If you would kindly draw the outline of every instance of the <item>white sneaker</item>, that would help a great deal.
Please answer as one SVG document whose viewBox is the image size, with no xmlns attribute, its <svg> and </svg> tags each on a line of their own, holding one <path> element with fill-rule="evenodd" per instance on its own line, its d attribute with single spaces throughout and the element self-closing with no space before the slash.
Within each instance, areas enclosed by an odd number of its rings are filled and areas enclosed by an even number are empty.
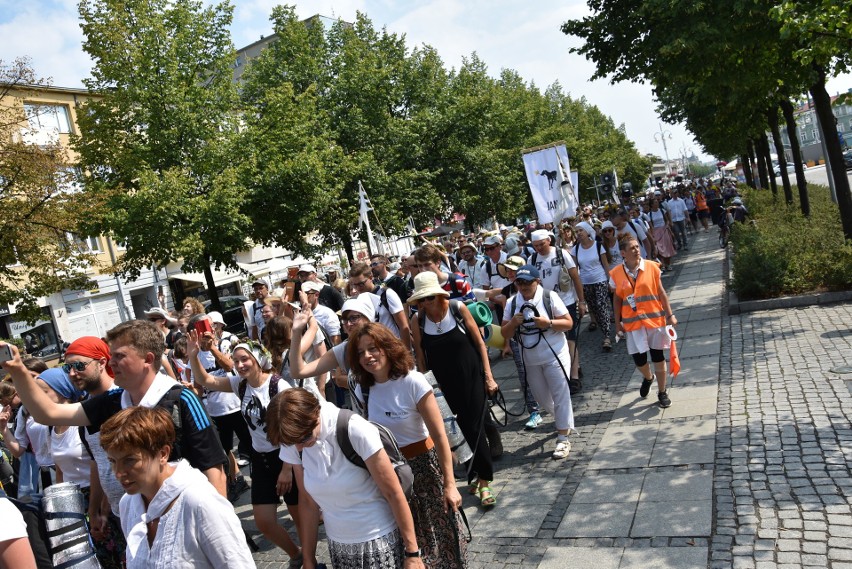
<svg viewBox="0 0 852 569">
<path fill-rule="evenodd" d="M 567 440 L 558 441 L 555 449 L 552 456 L 553 459 L 562 459 L 567 458 L 570 452 L 571 447 L 571 443 Z"/>
</svg>

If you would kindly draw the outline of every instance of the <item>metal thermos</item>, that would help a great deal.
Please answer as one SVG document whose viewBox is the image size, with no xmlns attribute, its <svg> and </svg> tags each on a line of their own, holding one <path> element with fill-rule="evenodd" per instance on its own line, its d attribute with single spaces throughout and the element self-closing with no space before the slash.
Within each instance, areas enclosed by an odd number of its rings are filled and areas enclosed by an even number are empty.
<svg viewBox="0 0 852 569">
<path fill-rule="evenodd" d="M 437 403 L 444 422 L 445 429 L 449 444 L 455 460 L 459 464 L 463 464 L 472 458 L 472 452 L 461 430 L 456 421 L 456 418 L 452 411 L 434 377 L 431 371 L 425 374 L 425 376 L 432 386 Z"/>
<path fill-rule="evenodd" d="M 60 483 L 52 485 L 45 489 L 42 504 L 54 566 L 70 569 L 100 569 L 101 565 L 96 558 L 86 518 L 85 498 L 76 483 Z"/>
</svg>

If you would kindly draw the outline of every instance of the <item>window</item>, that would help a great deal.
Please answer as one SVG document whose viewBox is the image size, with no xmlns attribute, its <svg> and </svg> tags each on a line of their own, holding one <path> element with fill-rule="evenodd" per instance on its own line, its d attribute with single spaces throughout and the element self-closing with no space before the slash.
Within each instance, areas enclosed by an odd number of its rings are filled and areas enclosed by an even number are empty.
<svg viewBox="0 0 852 569">
<path fill-rule="evenodd" d="M 25 103 L 24 107 L 26 115 L 30 128 L 35 131 L 39 131 L 54 132 L 63 134 L 67 134 L 71 132 L 71 127 L 69 116 L 68 107 L 64 105 L 53 105 L 45 104 Z"/>
<path fill-rule="evenodd" d="M 96 236 L 92 236 L 82 237 L 76 234 L 68 234 L 69 242 L 75 246 L 80 253 L 96 253 L 101 252 L 100 239 Z"/>
</svg>

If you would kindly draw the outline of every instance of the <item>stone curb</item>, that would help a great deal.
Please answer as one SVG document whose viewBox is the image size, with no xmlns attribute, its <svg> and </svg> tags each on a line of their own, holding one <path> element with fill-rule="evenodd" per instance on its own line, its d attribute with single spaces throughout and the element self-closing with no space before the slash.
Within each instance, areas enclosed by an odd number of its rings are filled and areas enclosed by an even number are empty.
<svg viewBox="0 0 852 569">
<path fill-rule="evenodd" d="M 746 301 L 740 301 L 730 284 L 731 252 L 729 247 L 726 251 L 726 260 L 725 265 L 728 296 L 728 315 L 737 315 L 751 312 L 767 310 L 786 309 L 805 306 L 823 305 L 843 302 L 852 301 L 852 291 L 837 291 L 807 294 L 795 296 L 787 296 L 775 298 Z"/>
</svg>

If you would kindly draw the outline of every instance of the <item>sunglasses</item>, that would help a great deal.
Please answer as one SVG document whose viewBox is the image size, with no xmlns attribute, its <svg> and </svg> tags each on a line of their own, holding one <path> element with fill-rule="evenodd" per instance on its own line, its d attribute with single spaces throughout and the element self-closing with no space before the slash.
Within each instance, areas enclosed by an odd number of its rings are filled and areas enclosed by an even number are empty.
<svg viewBox="0 0 852 569">
<path fill-rule="evenodd" d="M 372 262 L 371 264 L 370 262 L 370 267 L 376 267 L 383 264 L 384 263 L 378 262 Z"/>
<path fill-rule="evenodd" d="M 427 296 L 420 299 L 422 301 L 433 301 L 436 297 L 436 295 L 429 295 L 431 296 Z"/>
<path fill-rule="evenodd" d="M 87 362 L 80 362 L 82 361 L 74 362 L 69 362 L 62 365 L 61 368 L 67 375 L 73 369 L 74 371 L 79 373 L 84 371 L 90 364 L 97 360 L 90 360 Z"/>
</svg>

